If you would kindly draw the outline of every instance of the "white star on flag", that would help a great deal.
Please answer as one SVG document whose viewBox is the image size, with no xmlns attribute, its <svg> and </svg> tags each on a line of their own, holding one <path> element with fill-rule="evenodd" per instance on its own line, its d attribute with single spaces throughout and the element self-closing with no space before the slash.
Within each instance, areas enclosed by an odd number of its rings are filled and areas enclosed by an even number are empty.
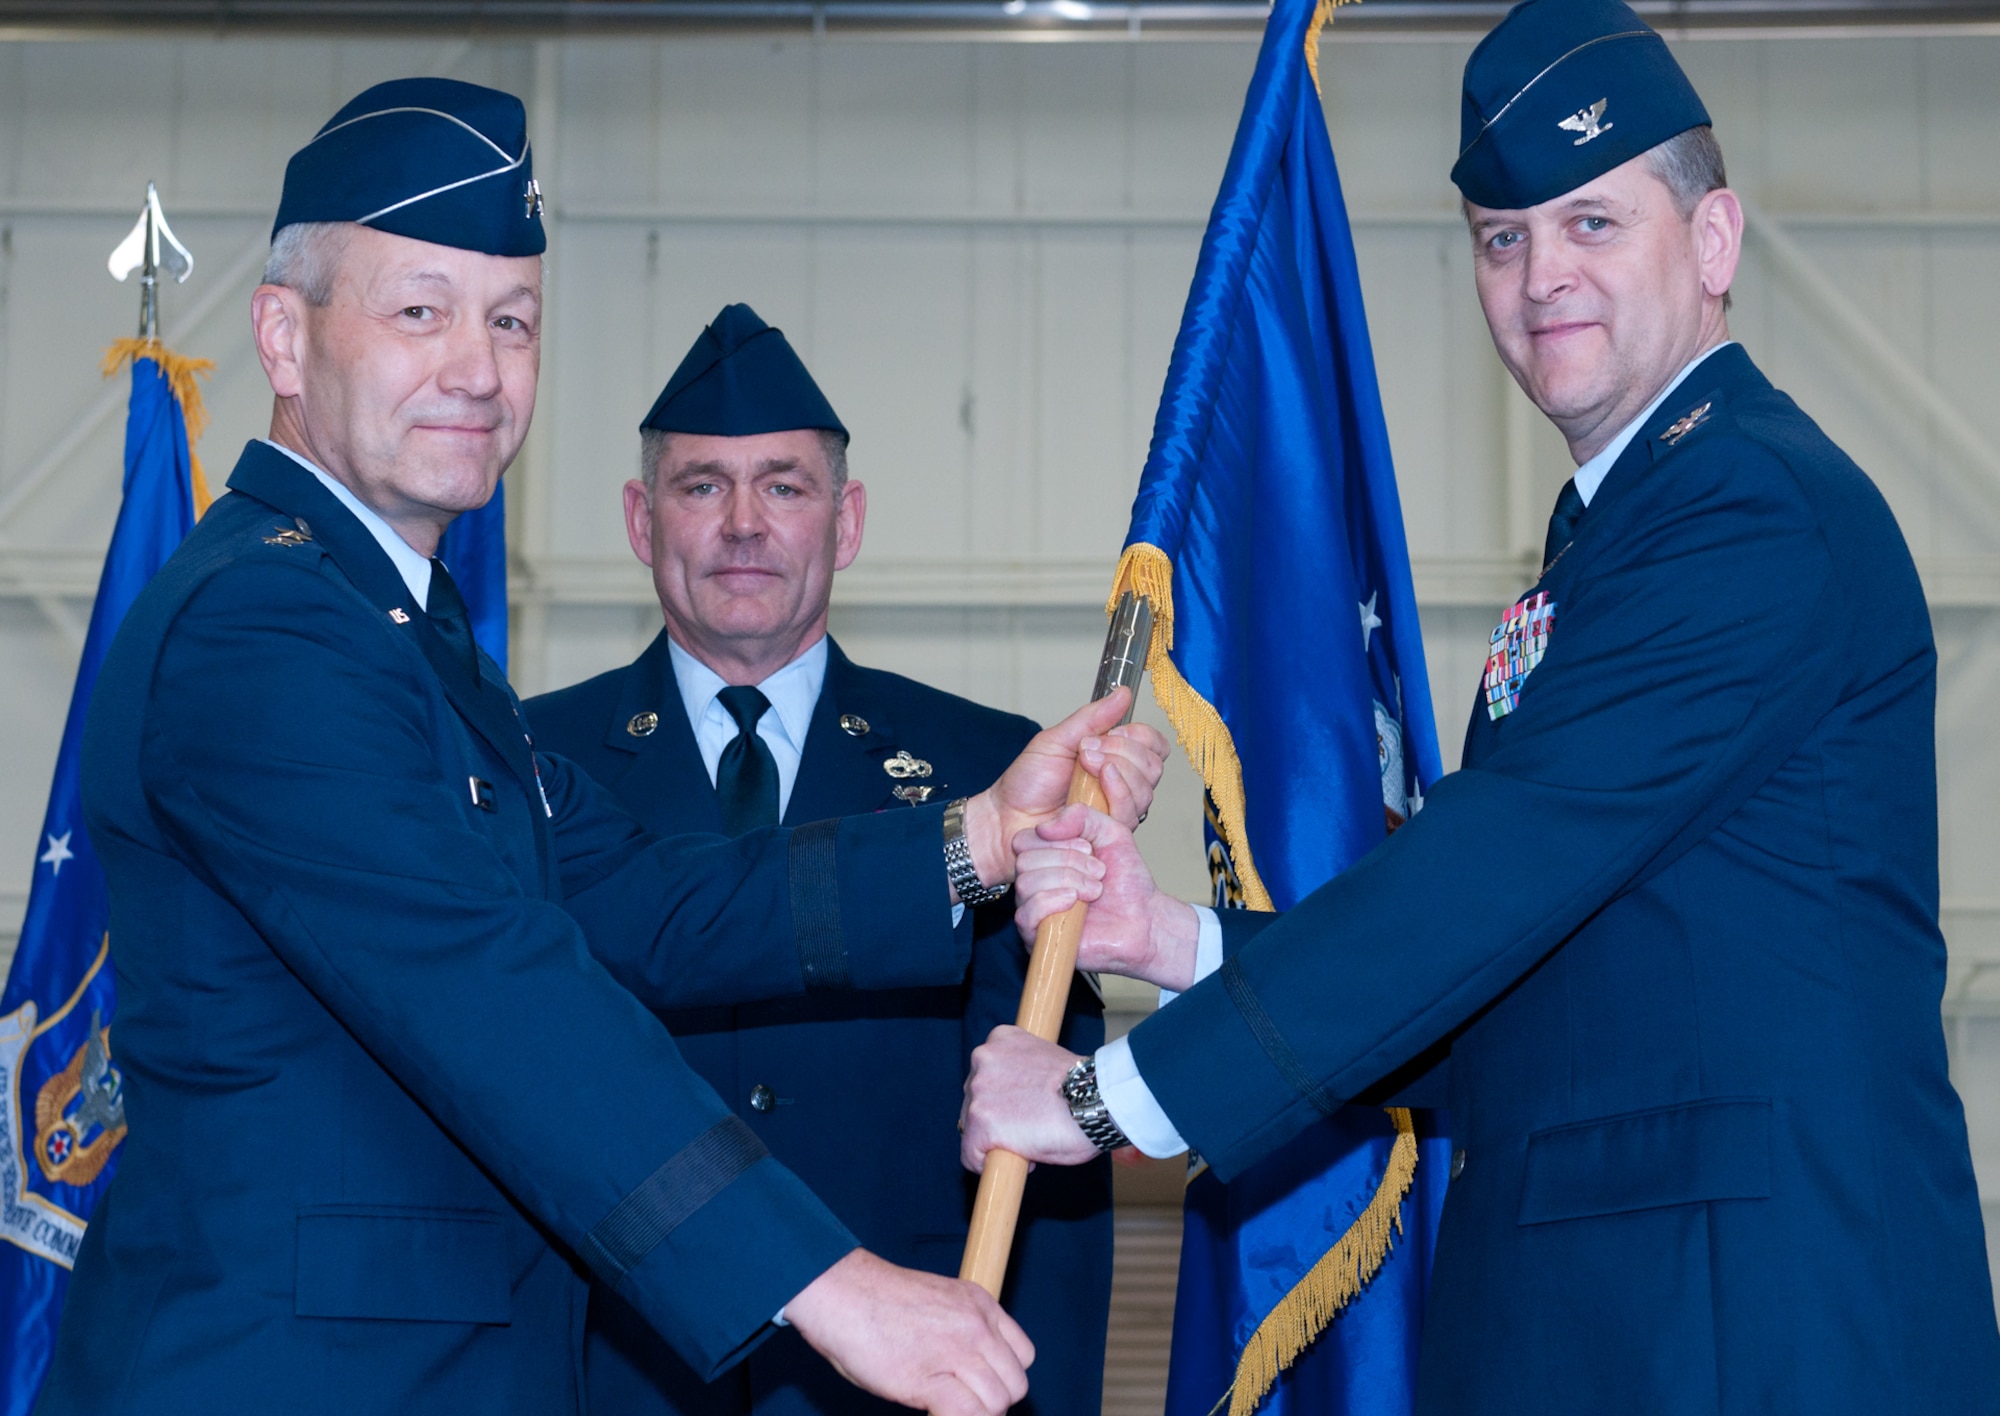
<svg viewBox="0 0 2000 1416">
<path fill-rule="evenodd" d="M 48 835 L 48 849 L 39 858 L 39 862 L 51 864 L 54 875 L 59 877 L 61 864 L 75 857 L 68 847 L 72 832 L 66 831 L 59 838 L 53 834 Z"/>
<path fill-rule="evenodd" d="M 1367 602 L 1358 606 L 1364 639 L 1364 654 L 1369 651 L 1373 629 L 1381 627 L 1383 622 L 1374 611 L 1380 592 L 1373 592 Z"/>
</svg>

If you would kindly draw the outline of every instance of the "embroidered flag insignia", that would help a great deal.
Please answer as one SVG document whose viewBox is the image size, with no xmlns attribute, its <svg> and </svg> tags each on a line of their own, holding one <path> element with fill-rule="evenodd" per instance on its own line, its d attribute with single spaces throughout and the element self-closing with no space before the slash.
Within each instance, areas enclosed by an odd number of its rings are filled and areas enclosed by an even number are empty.
<svg viewBox="0 0 2000 1416">
<path fill-rule="evenodd" d="M 1543 591 L 1512 606 L 1491 635 L 1491 647 L 1484 674 L 1484 690 L 1490 719 L 1496 720 L 1516 710 L 1523 681 L 1545 655 L 1556 606 Z"/>
</svg>

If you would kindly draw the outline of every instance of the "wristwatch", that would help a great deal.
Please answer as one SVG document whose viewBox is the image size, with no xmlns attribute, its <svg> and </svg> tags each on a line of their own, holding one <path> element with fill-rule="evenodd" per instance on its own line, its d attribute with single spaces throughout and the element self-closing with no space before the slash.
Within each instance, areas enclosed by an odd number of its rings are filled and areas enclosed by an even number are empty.
<svg viewBox="0 0 2000 1416">
<path fill-rule="evenodd" d="M 947 803 L 943 818 L 944 855 L 948 878 L 961 903 L 969 906 L 981 904 L 997 898 L 1006 893 L 1008 885 L 989 887 L 983 884 L 973 863 L 965 828 L 965 797 Z"/>
<path fill-rule="evenodd" d="M 1129 1146 L 1131 1142 L 1113 1120 L 1100 1095 L 1096 1074 L 1094 1056 L 1085 1056 L 1066 1075 L 1062 1088 L 1072 1116 L 1086 1137 L 1102 1151 L 1106 1152 Z"/>
</svg>

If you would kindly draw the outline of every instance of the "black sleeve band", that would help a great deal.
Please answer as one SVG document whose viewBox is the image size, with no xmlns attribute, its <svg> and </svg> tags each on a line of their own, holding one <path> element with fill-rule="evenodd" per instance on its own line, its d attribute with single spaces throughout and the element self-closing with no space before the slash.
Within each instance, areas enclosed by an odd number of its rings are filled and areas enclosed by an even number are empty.
<svg viewBox="0 0 2000 1416">
<path fill-rule="evenodd" d="M 1223 963 L 1220 970 L 1225 991 L 1257 1041 L 1286 1082 L 1322 1116 L 1332 1117 L 1337 1109 L 1336 1103 L 1306 1069 L 1242 976 L 1239 959 L 1232 957 Z"/>
<path fill-rule="evenodd" d="M 614 1286 L 664 1239 L 752 1165 L 769 1154 L 764 1144 L 739 1117 L 730 1116 L 714 1124 L 674 1155 L 616 1205 L 583 1239 L 579 1252 L 601 1277 Z"/>
<path fill-rule="evenodd" d="M 837 819 L 804 824 L 791 832 L 789 854 L 790 900 L 803 983 L 808 993 L 847 989 L 851 983 L 842 934 L 836 855 Z"/>
</svg>

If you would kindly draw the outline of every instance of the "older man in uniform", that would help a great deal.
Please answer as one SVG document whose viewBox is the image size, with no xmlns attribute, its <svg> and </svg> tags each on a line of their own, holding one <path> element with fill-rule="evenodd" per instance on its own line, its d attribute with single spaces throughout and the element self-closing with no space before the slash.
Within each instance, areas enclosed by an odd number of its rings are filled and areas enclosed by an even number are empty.
<svg viewBox="0 0 2000 1416">
<path fill-rule="evenodd" d="M 1936 658 L 1917 572 L 1887 506 L 1866 476 L 1729 339 L 1724 315 L 1743 225 L 1704 108 L 1661 40 L 1618 0 L 1527 0 L 1474 51 L 1465 70 L 1462 151 L 1452 174 L 1467 203 L 1478 293 L 1502 362 L 1566 438 L 1579 467 L 1556 507 L 1539 582 L 1502 620 L 1458 771 L 1391 840 L 1284 916 L 1197 913 L 1157 894 L 1117 825 L 1073 811 L 1021 863 L 1024 926 L 1081 895 L 1094 901 L 1083 959 L 1190 992 L 1087 1062 L 1009 1029 L 976 1055 L 965 1146 L 971 1165 L 997 1142 L 1050 1162 L 1092 1153 L 1076 1118 L 1159 1155 L 1191 1143 L 1225 1180 L 1345 1099 L 1448 1099 L 1455 1152 L 1426 1314 L 1417 1403 L 1423 1413 L 2000 1412 L 2000 1349 L 1967 1137 L 1942 1038 L 1933 723 Z"/>
<path fill-rule="evenodd" d="M 538 744 L 585 769 L 651 830 L 727 832 L 940 802 L 993 782 L 1036 732 L 1034 723 L 851 661 L 826 632 L 833 579 L 859 552 L 867 507 L 867 487 L 847 477 L 847 430 L 783 334 L 737 303 L 704 329 L 640 424 L 640 475 L 624 487 L 625 523 L 635 555 L 650 568 L 666 626 L 637 662 L 524 705 Z M 996 900 L 977 909 L 971 971 L 948 987 L 798 999 L 663 1014 L 685 1060 L 874 1253 L 916 1267 L 955 1274 L 965 1238 L 971 1190 L 958 1160 L 957 1101 L 970 1049 L 1017 1013 L 1027 961 L 1008 909 Z M 1037 1357 L 1027 1409 L 1087 1416 L 1099 1407 L 1112 1251 L 1108 1161 L 1073 1170 L 1048 1166 L 1031 1179 L 1004 1304 L 1032 1339 Z M 593 1290 L 586 1371 L 594 1407 L 606 1410 L 733 1416 L 863 1412 L 883 1405 L 846 1384 L 791 1334 L 781 1334 L 717 1383 L 705 1384 L 629 1305 L 601 1286 Z M 1063 1041 L 1086 1052 L 1103 1040 L 1101 1005 L 1081 986 Z"/>
<path fill-rule="evenodd" d="M 999 1308 L 967 1286 L 874 1257 L 686 1066 L 651 1009 L 957 981 L 971 943 L 950 904 L 1009 878 L 1008 824 L 1054 811 L 1079 748 L 1135 820 L 1152 788 L 1154 737 L 1090 737 L 1122 704 L 1107 704 L 1039 736 L 993 789 L 964 803 L 725 838 L 650 838 L 573 767 L 532 749 L 507 682 L 471 641 L 463 602 L 433 550 L 454 515 L 486 502 L 528 428 L 538 366 L 542 235 L 521 104 L 507 94 L 441 80 L 404 80 L 372 88 L 339 112 L 289 164 L 267 279 L 251 300 L 256 346 L 276 395 L 270 439 L 248 445 L 221 499 L 135 604 L 105 663 L 85 741 L 85 810 L 108 875 L 121 1007 L 115 1029 L 131 1127 L 119 1175 L 86 1231 L 42 1412 L 519 1412 L 579 1410 L 586 1272 L 617 1290 L 704 1376 L 724 1371 L 786 1321 L 853 1380 L 911 1406 L 993 1416 L 1023 1395 L 1030 1344 Z"/>
</svg>

